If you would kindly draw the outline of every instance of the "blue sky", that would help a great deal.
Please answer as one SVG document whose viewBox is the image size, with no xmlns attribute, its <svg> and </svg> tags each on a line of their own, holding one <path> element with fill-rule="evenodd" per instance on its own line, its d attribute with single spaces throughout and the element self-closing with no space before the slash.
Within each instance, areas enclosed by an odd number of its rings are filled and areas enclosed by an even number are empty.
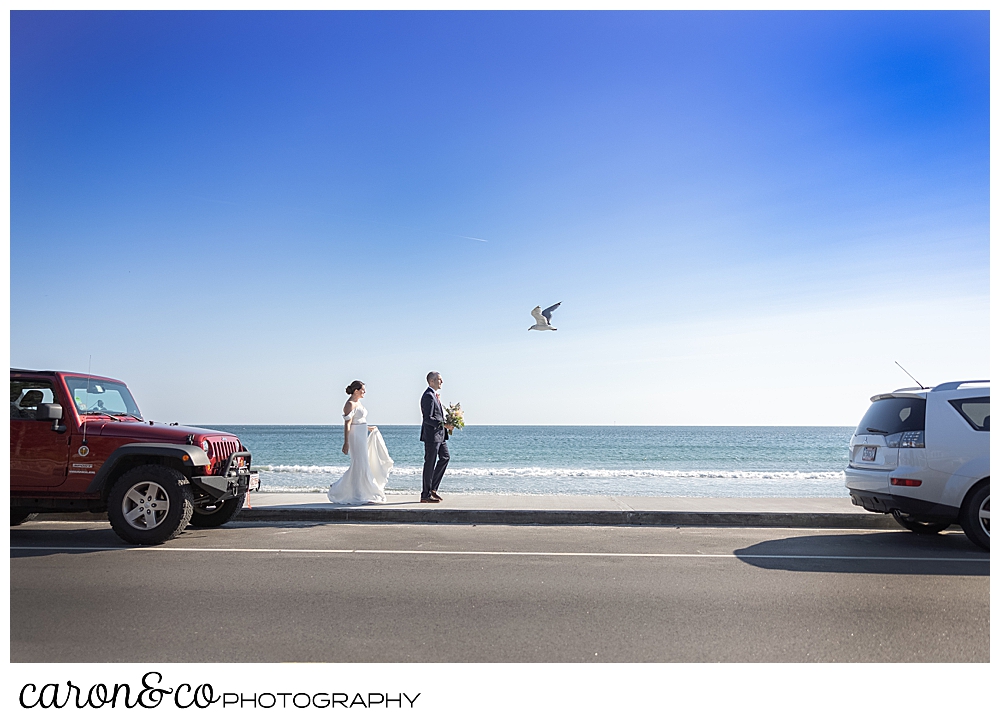
<svg viewBox="0 0 1000 723">
<path fill-rule="evenodd" d="M 925 383 L 989 376 L 989 21 L 987 12 L 574 12 L 516 13 L 470 12 L 14 12 L 11 16 L 11 365 L 86 370 L 127 380 L 147 417 L 165 421 L 232 423 L 336 423 L 343 388 L 355 377 L 368 383 L 370 417 L 378 423 L 416 423 L 425 371 L 442 370 L 446 401 L 462 401 L 471 424 L 856 424 L 872 394 L 907 384 L 896 359 Z M 559 302 L 555 333 L 528 333 L 531 307 Z"/>
</svg>

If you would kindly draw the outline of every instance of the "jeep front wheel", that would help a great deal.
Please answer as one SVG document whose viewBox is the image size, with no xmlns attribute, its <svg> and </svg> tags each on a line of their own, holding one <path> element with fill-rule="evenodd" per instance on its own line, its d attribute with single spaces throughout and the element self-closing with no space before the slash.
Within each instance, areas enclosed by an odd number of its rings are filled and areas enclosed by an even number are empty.
<svg viewBox="0 0 1000 723">
<path fill-rule="evenodd" d="M 188 525 L 193 511 L 193 496 L 189 482 L 183 474 L 172 468 L 151 464 L 137 467 L 124 474 L 113 486 L 108 499 L 108 515 L 112 528 L 125 541 L 133 544 L 150 545 L 160 544 L 176 536 Z"/>
<path fill-rule="evenodd" d="M 214 501 L 195 506 L 190 524 L 195 527 L 218 527 L 228 522 L 238 515 L 244 504 L 246 493 L 220 503 Z"/>
</svg>

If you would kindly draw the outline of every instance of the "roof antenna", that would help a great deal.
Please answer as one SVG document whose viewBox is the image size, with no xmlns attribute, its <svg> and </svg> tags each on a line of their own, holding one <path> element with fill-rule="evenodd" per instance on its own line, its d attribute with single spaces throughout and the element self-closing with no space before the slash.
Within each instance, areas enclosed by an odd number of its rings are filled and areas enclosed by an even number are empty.
<svg viewBox="0 0 1000 723">
<path fill-rule="evenodd" d="M 89 394 L 91 375 L 91 371 L 92 355 L 89 355 L 88 360 L 88 364 L 87 387 L 85 393 L 85 406 L 82 429 L 82 443 L 85 447 L 87 443 L 86 432 L 86 413 L 89 409 Z"/>
<path fill-rule="evenodd" d="M 928 389 L 923 385 L 897 362 L 893 362 L 901 369 L 922 389 Z"/>
</svg>

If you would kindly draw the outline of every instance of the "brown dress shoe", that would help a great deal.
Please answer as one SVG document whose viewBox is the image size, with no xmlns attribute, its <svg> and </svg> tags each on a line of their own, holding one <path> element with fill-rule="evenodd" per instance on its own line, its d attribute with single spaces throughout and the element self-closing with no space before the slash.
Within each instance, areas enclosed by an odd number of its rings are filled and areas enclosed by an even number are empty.
<svg viewBox="0 0 1000 723">
<path fill-rule="evenodd" d="M 432 499 L 433 499 L 439 502 L 443 500 L 443 498 L 435 491 L 431 491 L 430 495 Z"/>
<path fill-rule="evenodd" d="M 421 498 L 420 501 L 422 503 L 437 503 L 441 501 L 438 499 L 434 499 L 433 497 L 430 497 L 426 498 Z"/>
</svg>

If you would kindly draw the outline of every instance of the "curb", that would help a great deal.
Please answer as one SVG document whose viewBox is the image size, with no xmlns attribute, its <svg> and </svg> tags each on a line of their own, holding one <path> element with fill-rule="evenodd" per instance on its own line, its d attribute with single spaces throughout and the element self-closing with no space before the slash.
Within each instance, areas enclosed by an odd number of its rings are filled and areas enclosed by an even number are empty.
<svg viewBox="0 0 1000 723">
<path fill-rule="evenodd" d="M 243 522 L 345 522 L 510 525 L 689 526 L 726 527 L 784 527 L 876 529 L 899 529 L 899 525 L 888 515 L 840 513 L 814 513 L 626 511 L 598 510 L 588 511 L 566 510 L 494 510 L 472 509 L 391 510 L 374 508 L 304 509 L 274 507 L 268 508 L 243 509 L 236 521 Z"/>
<path fill-rule="evenodd" d="M 468 509 L 392 510 L 375 507 L 334 509 L 326 508 L 261 507 L 243 509 L 233 522 L 277 523 L 291 522 L 335 523 L 340 522 L 365 523 L 483 525 L 616 526 L 676 526 L 852 529 L 901 529 L 891 516 L 866 513 L 748 512 L 569 510 L 502 510 Z M 107 522 L 107 514 L 90 512 L 70 513 L 39 513 L 37 521 Z"/>
</svg>

